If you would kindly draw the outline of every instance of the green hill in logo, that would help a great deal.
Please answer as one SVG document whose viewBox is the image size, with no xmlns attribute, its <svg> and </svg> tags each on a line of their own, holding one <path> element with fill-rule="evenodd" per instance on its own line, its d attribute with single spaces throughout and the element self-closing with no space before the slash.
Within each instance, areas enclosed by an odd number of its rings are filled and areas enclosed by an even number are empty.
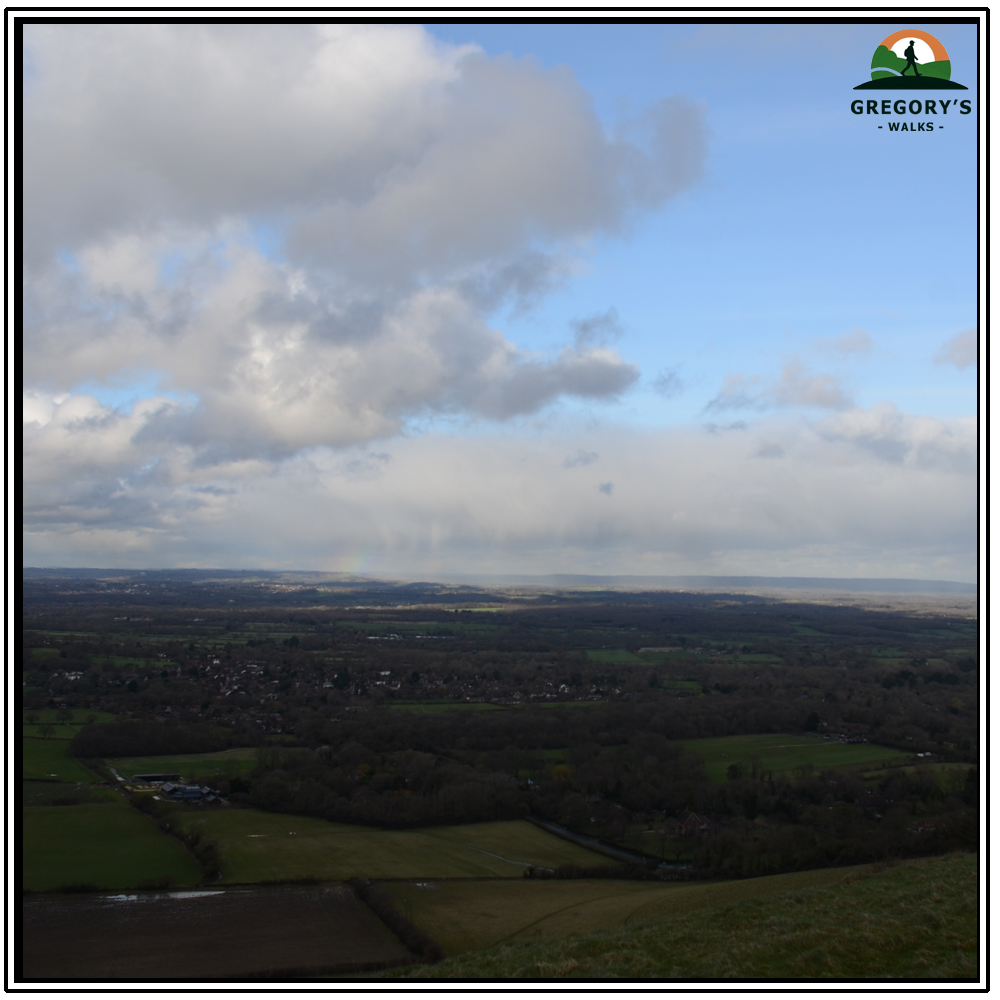
<svg viewBox="0 0 1000 1000">
<path fill-rule="evenodd" d="M 907 61 L 897 55 L 883 44 L 879 44 L 871 61 L 872 80 L 897 78 L 907 66 Z M 930 77 L 950 81 L 951 69 L 951 60 L 935 60 L 934 62 L 926 63 L 920 65 L 921 78 Z"/>
<path fill-rule="evenodd" d="M 877 47 L 871 61 L 871 79 L 853 89 L 882 89 L 901 90 L 924 89 L 958 89 L 967 90 L 968 88 L 951 80 L 951 61 L 944 47 L 936 37 L 918 29 L 905 29 L 889 35 Z"/>
</svg>

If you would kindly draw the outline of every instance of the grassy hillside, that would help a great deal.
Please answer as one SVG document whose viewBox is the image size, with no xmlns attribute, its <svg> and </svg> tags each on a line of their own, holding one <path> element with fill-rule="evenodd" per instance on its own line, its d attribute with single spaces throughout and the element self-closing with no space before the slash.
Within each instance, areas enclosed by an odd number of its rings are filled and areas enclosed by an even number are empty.
<svg viewBox="0 0 1000 1000">
<path fill-rule="evenodd" d="M 707 884 L 601 879 L 434 882 L 420 881 L 384 884 L 380 887 L 394 897 L 400 911 L 444 948 L 448 955 L 485 948 L 507 941 L 534 941 L 593 931 L 608 930 L 782 892 L 841 882 L 851 873 L 868 873 L 870 866 L 824 869 L 759 878 Z"/>
<path fill-rule="evenodd" d="M 840 881 L 824 886 L 803 887 L 681 913 L 645 922 L 656 910 L 648 910 L 619 929 L 546 940 L 506 942 L 484 951 L 465 953 L 435 966 L 418 966 L 386 977 L 427 979 L 687 979 L 710 980 L 741 979 L 880 979 L 974 980 L 977 976 L 978 856 L 959 854 L 895 865 L 840 870 Z M 717 885 L 691 888 L 717 891 Z"/>
</svg>

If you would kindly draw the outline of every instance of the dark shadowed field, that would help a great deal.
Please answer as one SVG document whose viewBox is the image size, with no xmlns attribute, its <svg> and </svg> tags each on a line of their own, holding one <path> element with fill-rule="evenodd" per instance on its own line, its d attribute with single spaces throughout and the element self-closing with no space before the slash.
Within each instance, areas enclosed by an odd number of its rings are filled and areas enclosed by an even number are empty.
<svg viewBox="0 0 1000 1000">
<path fill-rule="evenodd" d="M 29 980 L 232 980 L 310 977 L 386 967 L 412 961 L 412 956 L 346 886 L 319 885 L 268 887 L 197 892 L 63 895 L 24 899 L 23 907 L 23 978 Z"/>
</svg>

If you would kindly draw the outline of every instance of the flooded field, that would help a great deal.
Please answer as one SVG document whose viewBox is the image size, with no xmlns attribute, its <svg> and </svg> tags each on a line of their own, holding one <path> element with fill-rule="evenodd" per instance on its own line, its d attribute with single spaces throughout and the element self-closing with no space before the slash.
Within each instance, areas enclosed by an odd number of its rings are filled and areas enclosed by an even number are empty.
<svg viewBox="0 0 1000 1000">
<path fill-rule="evenodd" d="M 337 974 L 406 963 L 414 959 L 392 934 L 344 885 L 282 886 L 164 893 L 100 894 L 69 894 L 26 897 L 23 902 L 23 978 L 29 980 L 228 980 L 290 978 Z"/>
</svg>

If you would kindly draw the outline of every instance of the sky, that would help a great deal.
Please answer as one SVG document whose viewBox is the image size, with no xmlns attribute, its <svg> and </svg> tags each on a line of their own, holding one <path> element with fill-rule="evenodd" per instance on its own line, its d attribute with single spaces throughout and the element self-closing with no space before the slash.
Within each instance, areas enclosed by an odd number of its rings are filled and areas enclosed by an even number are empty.
<svg viewBox="0 0 1000 1000">
<path fill-rule="evenodd" d="M 413 24 L 328 25 L 36 24 L 24 27 L 24 565 L 302 569 L 417 579 L 476 574 L 783 575 L 975 580 L 977 547 L 977 28 L 910 21 L 869 25 Z M 973 113 L 852 114 L 878 42 L 901 27 L 931 31 L 946 48 Z M 935 131 L 889 132 L 888 121 L 937 124 Z"/>
</svg>

